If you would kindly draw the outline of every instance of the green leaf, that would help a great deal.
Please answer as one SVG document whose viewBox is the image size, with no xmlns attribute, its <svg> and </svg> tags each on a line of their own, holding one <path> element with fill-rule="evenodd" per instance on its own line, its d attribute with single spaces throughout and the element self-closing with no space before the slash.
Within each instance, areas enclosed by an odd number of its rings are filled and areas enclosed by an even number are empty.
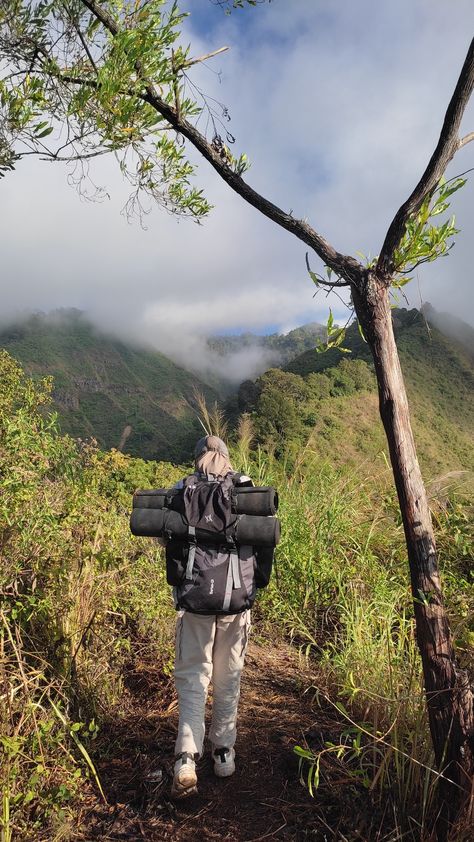
<svg viewBox="0 0 474 842">
<path fill-rule="evenodd" d="M 343 704 L 343 703 L 339 701 L 335 703 L 335 707 L 345 716 L 349 719 L 349 715 L 347 710 Z"/>
<path fill-rule="evenodd" d="M 357 321 L 358 329 L 360 335 L 362 339 L 366 344 L 367 342 L 367 341 L 365 336 L 361 325 L 359 321 Z"/>
<path fill-rule="evenodd" d="M 49 127 L 45 129 L 38 134 L 35 134 L 35 137 L 38 139 L 44 138 L 52 133 L 54 129 L 51 125 Z"/>
</svg>

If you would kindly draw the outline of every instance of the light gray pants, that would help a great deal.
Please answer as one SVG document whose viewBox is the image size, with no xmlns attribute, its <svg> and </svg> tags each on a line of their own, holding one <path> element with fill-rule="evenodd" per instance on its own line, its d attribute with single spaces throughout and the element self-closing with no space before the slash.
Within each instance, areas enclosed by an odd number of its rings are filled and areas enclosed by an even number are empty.
<svg viewBox="0 0 474 842">
<path fill-rule="evenodd" d="M 182 752 L 202 754 L 205 731 L 205 707 L 209 683 L 212 678 L 213 690 L 212 721 L 209 736 L 212 743 L 219 747 L 232 747 L 236 739 L 236 728 L 237 710 L 240 692 L 240 681 L 250 629 L 250 609 L 236 615 L 206 616 L 180 611 L 177 618 L 176 635 L 175 681 L 179 704 L 179 725 L 175 748 L 176 755 Z"/>
</svg>

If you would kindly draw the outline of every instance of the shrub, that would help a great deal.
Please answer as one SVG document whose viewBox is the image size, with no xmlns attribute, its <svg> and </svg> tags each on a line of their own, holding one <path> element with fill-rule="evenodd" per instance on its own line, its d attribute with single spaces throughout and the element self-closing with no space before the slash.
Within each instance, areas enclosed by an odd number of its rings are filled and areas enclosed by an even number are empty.
<svg viewBox="0 0 474 842">
<path fill-rule="evenodd" d="M 159 557 L 160 551 L 152 542 L 133 538 L 128 527 L 129 496 L 137 485 L 169 485 L 182 473 L 172 466 L 133 460 L 117 452 L 102 454 L 93 443 L 80 443 L 57 433 L 55 415 L 48 412 L 51 385 L 48 381 L 32 382 L 6 353 L 0 353 L 0 472 L 3 492 L 0 501 L 0 637 L 2 657 L 0 664 L 0 744 L 2 756 L 0 779 L 3 794 L 2 839 L 24 840 L 47 838 L 56 824 L 66 820 L 85 776 L 96 777 L 89 746 L 103 717 L 110 715 L 123 690 L 122 671 L 129 657 L 134 636 L 142 634 L 166 670 L 171 651 L 169 620 L 174 612 Z"/>
</svg>

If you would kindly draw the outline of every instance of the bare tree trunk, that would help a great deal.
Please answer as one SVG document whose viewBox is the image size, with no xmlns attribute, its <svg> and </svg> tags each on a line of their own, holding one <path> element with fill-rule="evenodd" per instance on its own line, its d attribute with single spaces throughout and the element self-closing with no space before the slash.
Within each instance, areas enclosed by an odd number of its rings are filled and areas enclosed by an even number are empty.
<svg viewBox="0 0 474 842">
<path fill-rule="evenodd" d="M 441 809 L 440 838 L 446 837 L 448 824 L 462 811 L 472 814 L 472 778 L 474 771 L 474 726 L 473 695 L 467 674 L 456 666 L 452 640 L 439 579 L 435 541 L 427 497 L 417 457 L 411 426 L 405 387 L 393 331 L 387 284 L 371 272 L 366 272 L 363 291 L 352 290 L 356 312 L 373 355 L 378 385 L 380 412 L 387 438 L 406 539 L 416 622 L 417 642 L 421 653 L 430 729 L 438 768 L 444 777 L 440 779 Z"/>
</svg>

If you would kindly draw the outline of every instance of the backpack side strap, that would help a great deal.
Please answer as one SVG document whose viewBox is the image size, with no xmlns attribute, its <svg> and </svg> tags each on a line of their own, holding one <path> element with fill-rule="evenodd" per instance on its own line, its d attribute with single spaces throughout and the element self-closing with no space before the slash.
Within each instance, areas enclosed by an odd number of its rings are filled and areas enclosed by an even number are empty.
<svg viewBox="0 0 474 842">
<path fill-rule="evenodd" d="M 192 572 L 193 574 L 193 568 L 196 550 L 196 529 L 192 526 L 188 526 L 188 532 L 190 541 L 189 545 L 187 562 L 186 573 L 186 580 L 192 581 L 193 579 Z"/>
<path fill-rule="evenodd" d="M 234 546 L 230 552 L 228 565 L 225 591 L 223 605 L 223 611 L 228 611 L 231 602 L 232 592 L 234 588 L 239 589 L 241 585 L 239 569 L 239 560 L 236 547 Z"/>
</svg>

